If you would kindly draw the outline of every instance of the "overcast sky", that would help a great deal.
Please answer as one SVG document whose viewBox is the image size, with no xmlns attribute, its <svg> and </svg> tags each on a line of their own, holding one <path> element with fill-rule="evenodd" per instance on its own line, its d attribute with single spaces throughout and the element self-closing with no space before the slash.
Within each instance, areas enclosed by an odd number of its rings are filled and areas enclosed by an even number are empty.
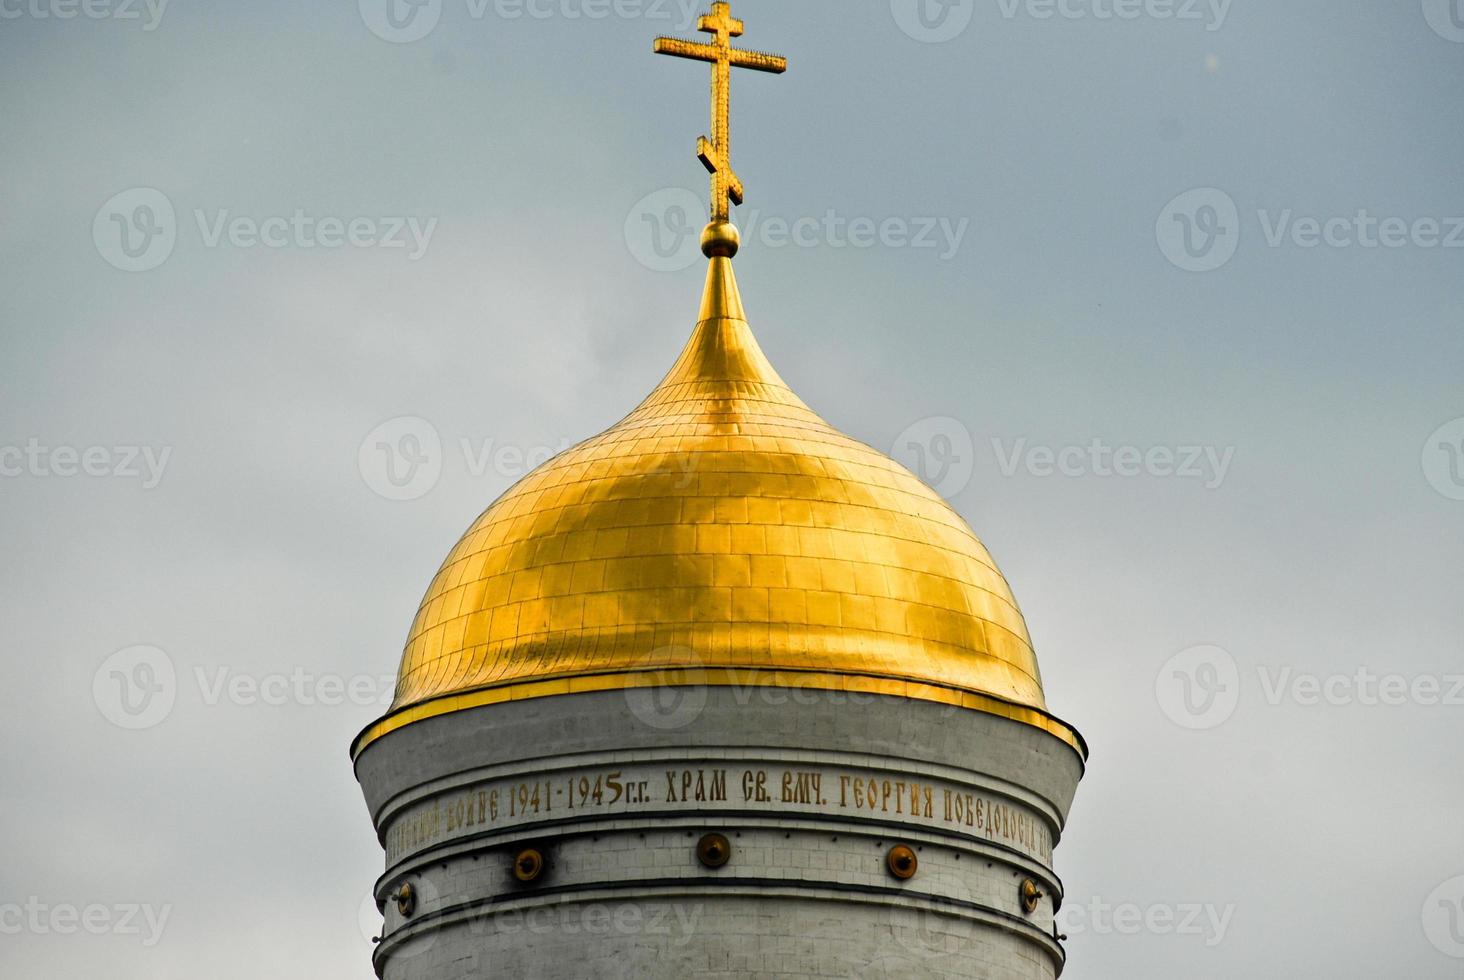
<svg viewBox="0 0 1464 980">
<path fill-rule="evenodd" d="M 1094 752 L 1056 862 L 1068 888 L 1069 978 L 1459 976 L 1464 960 L 1464 578 L 1464 5 L 1420 1 L 957 0 L 742 1 L 747 46 L 788 54 L 789 74 L 736 79 L 733 159 L 747 186 L 739 276 L 754 329 L 784 378 L 833 424 L 923 470 L 989 545 L 1024 606 L 1054 711 L 1086 734 Z M 380 711 L 420 594 L 459 533 L 533 462 L 616 421 L 661 377 L 692 326 L 702 274 L 693 243 L 706 182 L 691 152 L 706 123 L 704 68 L 650 55 L 653 35 L 686 32 L 686 0 L 442 0 L 416 11 L 375 2 L 0 0 L 0 496 L 4 525 L 0 792 L 0 971 L 9 976 L 311 980 L 370 976 L 364 901 L 383 861 L 346 757 L 350 738 Z"/>
</svg>

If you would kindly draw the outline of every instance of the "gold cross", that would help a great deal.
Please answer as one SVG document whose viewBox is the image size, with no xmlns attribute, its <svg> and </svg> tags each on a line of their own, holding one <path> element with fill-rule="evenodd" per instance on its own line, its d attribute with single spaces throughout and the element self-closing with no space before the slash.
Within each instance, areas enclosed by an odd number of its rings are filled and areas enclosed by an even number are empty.
<svg viewBox="0 0 1464 980">
<path fill-rule="evenodd" d="M 714 36 L 712 43 L 701 43 L 666 37 L 657 38 L 653 49 L 657 53 L 712 63 L 711 94 L 712 138 L 699 137 L 697 155 L 711 175 L 711 218 L 714 223 L 730 221 L 730 204 L 743 204 L 744 186 L 730 164 L 730 95 L 731 67 L 737 67 L 778 74 L 787 70 L 787 60 L 780 56 L 732 48 L 731 39 L 744 33 L 744 23 L 730 16 L 730 2 L 713 2 L 710 14 L 700 16 L 697 30 Z"/>
</svg>

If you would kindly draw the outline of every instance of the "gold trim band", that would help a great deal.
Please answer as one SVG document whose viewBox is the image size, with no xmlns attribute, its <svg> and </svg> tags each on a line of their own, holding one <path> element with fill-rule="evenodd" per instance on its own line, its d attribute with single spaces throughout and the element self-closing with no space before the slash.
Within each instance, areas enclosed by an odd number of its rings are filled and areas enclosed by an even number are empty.
<svg viewBox="0 0 1464 980">
<path fill-rule="evenodd" d="M 696 667 L 692 668 L 654 668 L 637 672 L 621 672 L 510 683 L 441 696 L 390 712 L 363 730 L 352 743 L 351 756 L 354 763 L 370 744 L 392 732 L 419 721 L 488 705 L 572 694 L 673 686 L 736 687 L 783 687 L 893 696 L 944 704 L 1010 719 L 1045 731 L 1072 747 L 1085 762 L 1089 756 L 1086 742 L 1075 728 L 1043 711 L 982 693 L 898 678 L 807 671 Z"/>
</svg>

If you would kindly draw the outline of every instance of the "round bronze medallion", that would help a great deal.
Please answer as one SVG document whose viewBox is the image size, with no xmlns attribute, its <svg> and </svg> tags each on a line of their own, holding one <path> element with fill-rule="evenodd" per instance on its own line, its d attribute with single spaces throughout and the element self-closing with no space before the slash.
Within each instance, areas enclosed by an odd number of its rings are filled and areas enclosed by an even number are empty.
<svg viewBox="0 0 1464 980">
<path fill-rule="evenodd" d="M 889 850 L 887 857 L 887 865 L 890 872 L 894 877 L 903 880 L 908 880 L 914 877 L 918 869 L 918 858 L 913 849 L 906 845 L 896 845 Z"/>
<path fill-rule="evenodd" d="M 542 853 L 535 848 L 528 848 L 519 852 L 514 859 L 513 868 L 514 877 L 521 883 L 528 883 L 534 881 L 542 874 L 544 867 L 544 861 Z"/>
<path fill-rule="evenodd" d="M 413 916 L 416 905 L 416 895 L 415 891 L 410 883 L 403 883 L 392 897 L 396 904 L 399 915 L 405 918 Z"/>
<path fill-rule="evenodd" d="M 1037 883 L 1031 879 L 1027 879 L 1022 882 L 1020 893 L 1022 906 L 1028 915 L 1035 913 L 1041 900 L 1044 896 Z"/>
<path fill-rule="evenodd" d="M 696 850 L 698 859 L 703 866 L 710 868 L 719 868 L 725 866 L 730 860 L 732 849 L 730 842 L 724 835 L 717 833 L 708 833 L 699 840 Z"/>
</svg>

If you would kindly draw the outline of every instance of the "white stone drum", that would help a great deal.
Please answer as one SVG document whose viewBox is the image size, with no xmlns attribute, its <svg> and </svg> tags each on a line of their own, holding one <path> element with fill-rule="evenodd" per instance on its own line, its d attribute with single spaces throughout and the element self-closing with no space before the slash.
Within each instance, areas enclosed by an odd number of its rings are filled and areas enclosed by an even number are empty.
<svg viewBox="0 0 1464 980">
<path fill-rule="evenodd" d="M 374 963 L 383 980 L 466 980 L 470 978 L 921 977 L 1033 980 L 1059 976 L 1065 958 L 1052 924 L 1063 891 L 1051 861 L 1085 762 L 1075 747 L 1037 727 L 980 711 L 882 695 L 766 687 L 695 687 L 572 694 L 476 708 L 418 721 L 372 741 L 355 764 L 386 854 L 386 869 L 375 890 L 387 918 Z M 707 866 L 697 848 L 709 833 L 725 836 L 731 852 L 722 866 Z M 900 877 L 890 868 L 889 851 L 903 844 L 916 856 L 912 876 Z M 541 856 L 539 873 L 521 881 L 514 864 L 526 850 Z"/>
</svg>

